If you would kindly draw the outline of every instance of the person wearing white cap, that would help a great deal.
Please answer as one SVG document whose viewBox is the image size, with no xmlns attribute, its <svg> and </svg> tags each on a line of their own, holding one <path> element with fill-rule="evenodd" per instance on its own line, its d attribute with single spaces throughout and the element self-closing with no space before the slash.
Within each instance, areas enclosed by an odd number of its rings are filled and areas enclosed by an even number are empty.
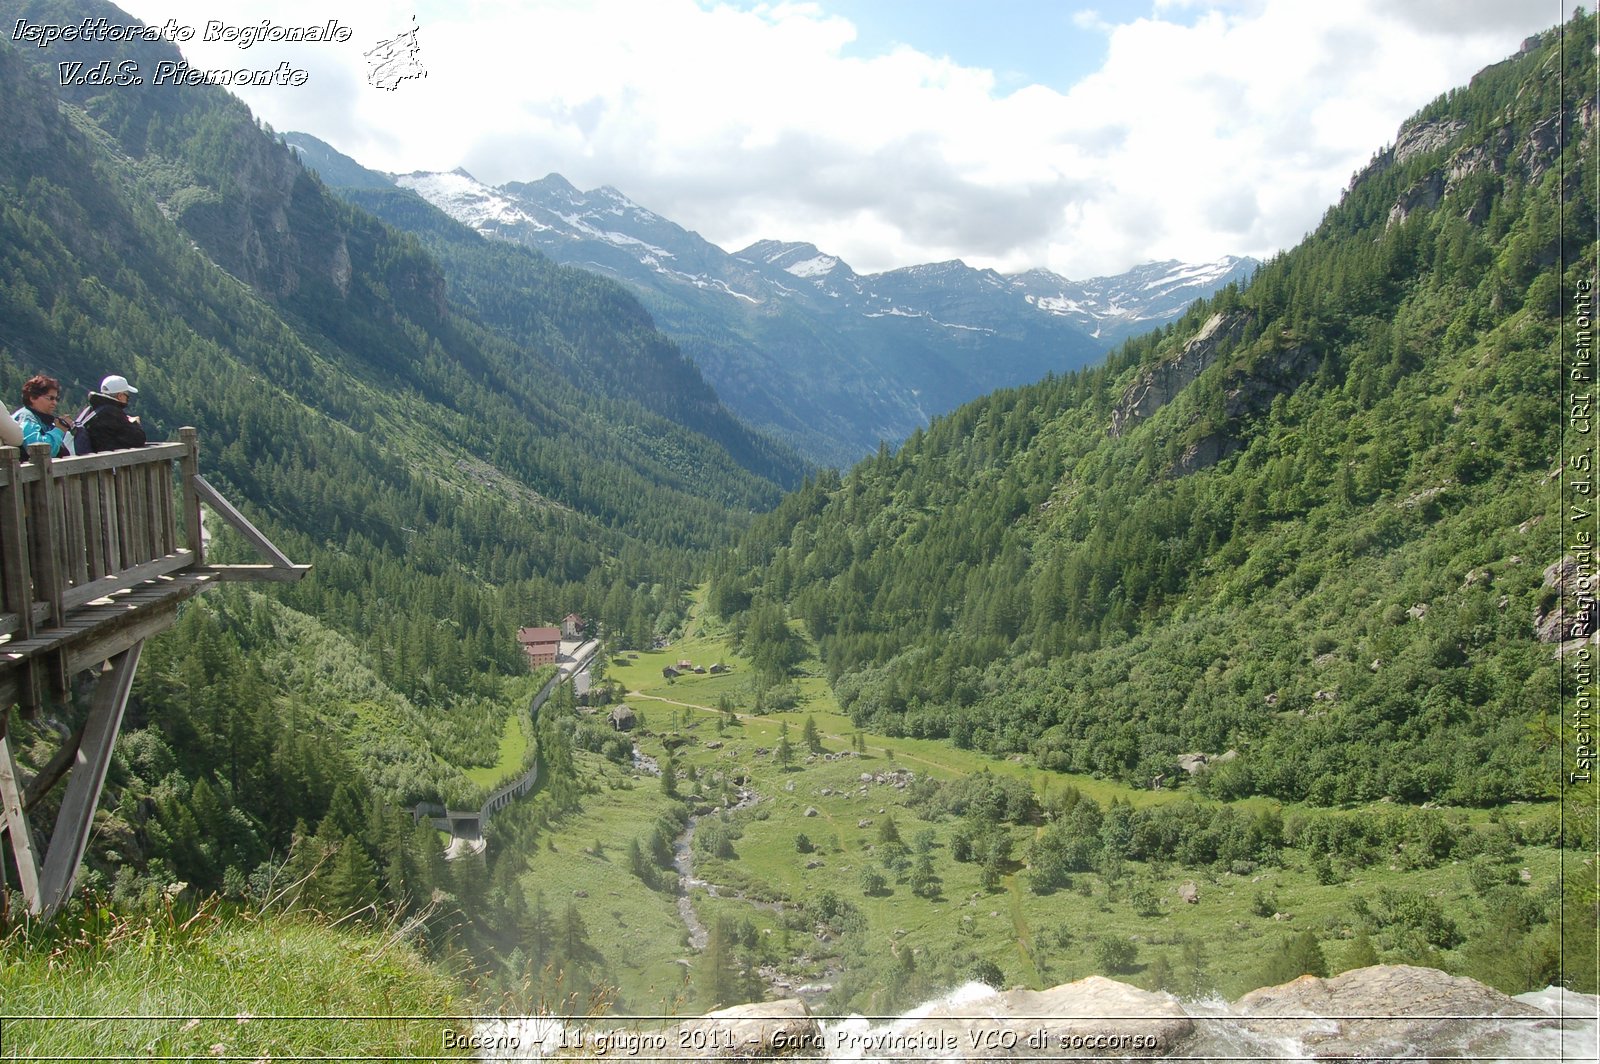
<svg viewBox="0 0 1600 1064">
<path fill-rule="evenodd" d="M 76 453 L 81 455 L 146 445 L 146 432 L 138 416 L 131 417 L 125 412 L 130 396 L 138 391 L 123 375 L 112 374 L 103 379 L 99 391 L 89 393 L 89 405 L 79 416 L 74 437 Z"/>
</svg>

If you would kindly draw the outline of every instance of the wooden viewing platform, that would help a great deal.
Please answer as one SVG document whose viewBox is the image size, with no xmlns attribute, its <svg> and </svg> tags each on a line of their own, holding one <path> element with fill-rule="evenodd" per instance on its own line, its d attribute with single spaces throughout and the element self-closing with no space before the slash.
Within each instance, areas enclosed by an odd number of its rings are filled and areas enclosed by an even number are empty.
<svg viewBox="0 0 1600 1064">
<path fill-rule="evenodd" d="M 180 603 L 221 580 L 298 580 L 310 567 L 294 564 L 199 474 L 197 431 L 186 426 L 177 442 L 51 461 L 48 446 L 34 445 L 25 463 L 16 448 L 0 447 L 0 806 L 0 825 L 29 912 L 49 916 L 69 898 L 88 838 L 144 640 L 173 624 Z M 97 674 L 87 717 L 43 768 L 25 783 L 6 735 L 13 705 L 30 720 L 48 706 L 66 708 L 74 677 L 86 670 Z M 201 503 L 245 536 L 267 561 L 259 565 L 207 565 L 202 527 Z M 47 849 L 37 847 L 26 816 L 66 776 L 67 786 Z M 6 890 L 6 851 L 0 849 L 0 895 Z"/>
</svg>

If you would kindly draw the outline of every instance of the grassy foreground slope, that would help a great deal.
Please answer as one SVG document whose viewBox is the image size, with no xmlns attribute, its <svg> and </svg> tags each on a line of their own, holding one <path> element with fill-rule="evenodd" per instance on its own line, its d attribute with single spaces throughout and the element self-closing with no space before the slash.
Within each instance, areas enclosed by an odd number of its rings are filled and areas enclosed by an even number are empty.
<svg viewBox="0 0 1600 1064">
<path fill-rule="evenodd" d="M 475 1058 L 473 1053 L 448 1047 L 470 1032 L 470 1010 L 453 975 L 429 963 L 390 930 L 331 929 L 326 923 L 294 916 L 220 917 L 213 906 L 196 911 L 169 906 L 160 914 L 129 920 L 94 907 L 53 928 L 18 929 L 0 942 L 0 996 L 7 1055 L 37 1059 L 210 1059 L 335 1059 Z"/>
</svg>

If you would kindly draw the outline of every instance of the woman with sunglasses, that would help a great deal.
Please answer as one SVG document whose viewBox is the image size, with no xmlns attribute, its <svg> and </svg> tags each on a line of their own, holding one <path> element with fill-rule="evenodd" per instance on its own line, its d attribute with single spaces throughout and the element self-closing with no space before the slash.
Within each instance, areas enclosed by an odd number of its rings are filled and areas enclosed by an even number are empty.
<svg viewBox="0 0 1600 1064">
<path fill-rule="evenodd" d="M 61 391 L 59 381 L 45 375 L 35 375 L 25 383 L 22 390 L 24 405 L 13 414 L 13 418 L 21 428 L 24 449 L 36 443 L 45 443 L 51 447 L 51 457 L 56 458 L 64 453 L 68 436 L 73 428 L 73 421 L 68 417 L 56 413 Z"/>
</svg>

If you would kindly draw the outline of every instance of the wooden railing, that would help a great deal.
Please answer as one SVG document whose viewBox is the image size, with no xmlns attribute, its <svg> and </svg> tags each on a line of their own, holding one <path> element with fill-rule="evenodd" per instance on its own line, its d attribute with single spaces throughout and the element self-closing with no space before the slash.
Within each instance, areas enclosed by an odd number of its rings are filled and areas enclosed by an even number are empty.
<svg viewBox="0 0 1600 1064">
<path fill-rule="evenodd" d="M 4 542 L 0 544 L 0 634 L 29 639 L 40 627 L 59 628 L 74 608 L 141 582 L 194 566 L 199 555 L 196 544 L 180 544 L 174 463 L 188 459 L 190 448 L 179 442 L 50 462 L 47 446 L 35 445 L 31 462 L 21 463 L 15 448 L 0 448 L 0 519 L 4 525 Z"/>
<path fill-rule="evenodd" d="M 33 445 L 25 462 L 17 448 L 0 447 L 0 668 L 33 664 L 29 659 L 64 647 L 72 639 L 75 626 L 104 623 L 105 617 L 73 619 L 88 606 L 123 591 L 179 574 L 203 575 L 212 580 L 296 580 L 309 568 L 295 565 L 199 474 L 197 431 L 184 427 L 178 441 L 85 456 L 50 460 L 47 445 Z M 207 566 L 201 511 L 202 502 L 243 535 L 266 559 L 269 564 Z M 53 688 L 65 691 L 70 662 L 64 656 L 50 669 Z M 22 698 L 28 711 L 36 700 L 31 691 Z M 86 630 L 78 644 L 93 644 L 93 635 Z"/>
</svg>

